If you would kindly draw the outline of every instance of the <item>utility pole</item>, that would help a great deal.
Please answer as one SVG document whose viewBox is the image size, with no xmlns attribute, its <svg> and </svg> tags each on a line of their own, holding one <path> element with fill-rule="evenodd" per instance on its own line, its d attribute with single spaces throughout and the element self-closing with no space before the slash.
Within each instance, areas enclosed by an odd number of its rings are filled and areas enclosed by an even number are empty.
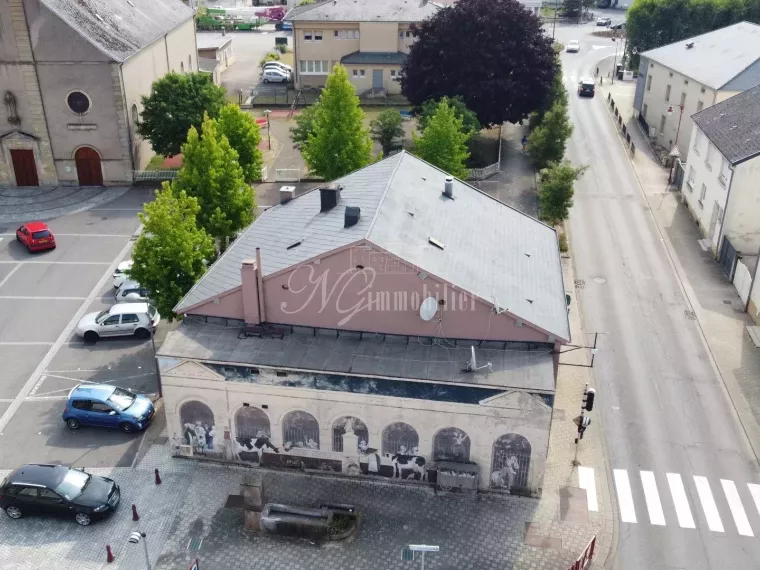
<svg viewBox="0 0 760 570">
<path fill-rule="evenodd" d="M 595 398 L 596 390 L 592 388 L 588 388 L 588 384 L 586 384 L 583 395 L 581 411 L 581 415 L 577 417 L 573 420 L 576 425 L 578 430 L 575 440 L 575 451 L 574 458 L 572 462 L 572 466 L 577 466 L 581 463 L 578 460 L 578 454 L 579 442 L 583 437 L 585 430 L 591 423 L 591 419 L 585 415 L 585 411 L 592 411 Z"/>
<path fill-rule="evenodd" d="M 615 75 L 616 75 L 617 62 L 617 58 L 618 44 L 616 38 L 617 32 L 616 28 L 613 32 L 612 41 L 615 42 L 615 52 L 613 66 L 611 81 L 611 84 L 614 84 Z"/>
</svg>

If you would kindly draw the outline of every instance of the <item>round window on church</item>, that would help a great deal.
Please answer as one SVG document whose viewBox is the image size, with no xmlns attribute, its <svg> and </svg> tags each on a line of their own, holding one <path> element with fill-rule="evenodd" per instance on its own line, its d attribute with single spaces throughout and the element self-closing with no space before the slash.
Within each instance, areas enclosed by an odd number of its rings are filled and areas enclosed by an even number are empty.
<svg viewBox="0 0 760 570">
<path fill-rule="evenodd" d="M 70 110 L 75 113 L 81 115 L 87 113 L 90 109 L 91 102 L 88 96 L 84 93 L 80 91 L 72 91 L 67 96 L 67 104 Z"/>
</svg>

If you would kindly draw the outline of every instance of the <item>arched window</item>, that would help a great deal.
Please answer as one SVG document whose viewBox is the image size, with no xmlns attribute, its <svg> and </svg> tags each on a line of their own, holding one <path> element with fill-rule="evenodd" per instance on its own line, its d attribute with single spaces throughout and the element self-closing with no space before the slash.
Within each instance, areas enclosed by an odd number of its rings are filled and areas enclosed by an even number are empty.
<svg viewBox="0 0 760 570">
<path fill-rule="evenodd" d="M 215 422 L 214 415 L 210 408 L 204 403 L 197 401 L 188 401 L 181 406 L 180 411 L 180 421 L 182 428 L 182 442 L 187 445 L 191 445 L 195 453 L 204 454 L 211 452 L 215 452 L 218 445 L 216 438 Z"/>
<path fill-rule="evenodd" d="M 491 473 L 491 487 L 509 490 L 516 488 L 524 488 L 528 486 L 531 454 L 531 446 L 526 438 L 518 434 L 510 433 L 501 436 L 494 442 Z"/>
<path fill-rule="evenodd" d="M 343 436 L 347 433 L 349 426 L 357 438 L 358 450 L 365 450 L 369 444 L 369 435 L 367 425 L 361 420 L 352 416 L 344 416 L 335 421 L 332 428 L 333 436 L 333 443 L 332 448 L 334 452 L 344 452 Z M 357 450 L 346 450 L 354 452 Z"/>
<path fill-rule="evenodd" d="M 401 422 L 395 422 L 385 427 L 382 436 L 382 453 L 409 455 L 419 455 L 419 437 L 416 431 L 411 425 Z"/>
<path fill-rule="evenodd" d="M 315 417 L 304 411 L 291 411 L 283 419 L 282 423 L 283 429 L 283 440 L 285 450 L 296 447 L 311 449 L 319 449 L 319 425 Z"/>
<path fill-rule="evenodd" d="M 433 446 L 433 461 L 440 461 L 465 462 L 469 461 L 470 449 L 471 442 L 469 436 L 463 431 L 455 427 L 448 427 L 438 431 L 434 437 Z"/>
</svg>

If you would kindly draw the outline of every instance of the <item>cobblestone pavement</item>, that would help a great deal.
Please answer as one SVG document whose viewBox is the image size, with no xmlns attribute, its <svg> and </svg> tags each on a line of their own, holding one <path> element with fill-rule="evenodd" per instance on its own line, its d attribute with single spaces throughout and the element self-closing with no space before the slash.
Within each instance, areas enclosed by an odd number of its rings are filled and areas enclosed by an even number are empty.
<svg viewBox="0 0 760 570">
<path fill-rule="evenodd" d="M 49 220 L 57 217 L 87 210 L 114 200 L 127 192 L 130 187 L 50 187 L 0 188 L 0 224 L 8 223 L 23 222 L 33 219 Z"/>
</svg>

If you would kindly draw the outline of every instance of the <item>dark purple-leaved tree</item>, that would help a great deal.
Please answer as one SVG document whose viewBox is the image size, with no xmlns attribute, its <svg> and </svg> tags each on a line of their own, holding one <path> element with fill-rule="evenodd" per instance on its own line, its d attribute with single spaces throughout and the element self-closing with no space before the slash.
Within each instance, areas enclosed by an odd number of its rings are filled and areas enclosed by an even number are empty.
<svg viewBox="0 0 760 570">
<path fill-rule="evenodd" d="M 542 107 L 550 93 L 555 67 L 555 53 L 552 47 L 552 40 L 543 31 L 539 20 L 516 0 L 461 0 L 452 6 L 441 9 L 436 15 L 415 27 L 416 40 L 402 69 L 401 85 L 403 93 L 413 106 L 419 106 L 428 99 L 461 96 L 467 107 L 474 112 L 483 126 L 500 124 L 505 121 L 515 123 L 525 118 L 534 110 Z"/>
</svg>

